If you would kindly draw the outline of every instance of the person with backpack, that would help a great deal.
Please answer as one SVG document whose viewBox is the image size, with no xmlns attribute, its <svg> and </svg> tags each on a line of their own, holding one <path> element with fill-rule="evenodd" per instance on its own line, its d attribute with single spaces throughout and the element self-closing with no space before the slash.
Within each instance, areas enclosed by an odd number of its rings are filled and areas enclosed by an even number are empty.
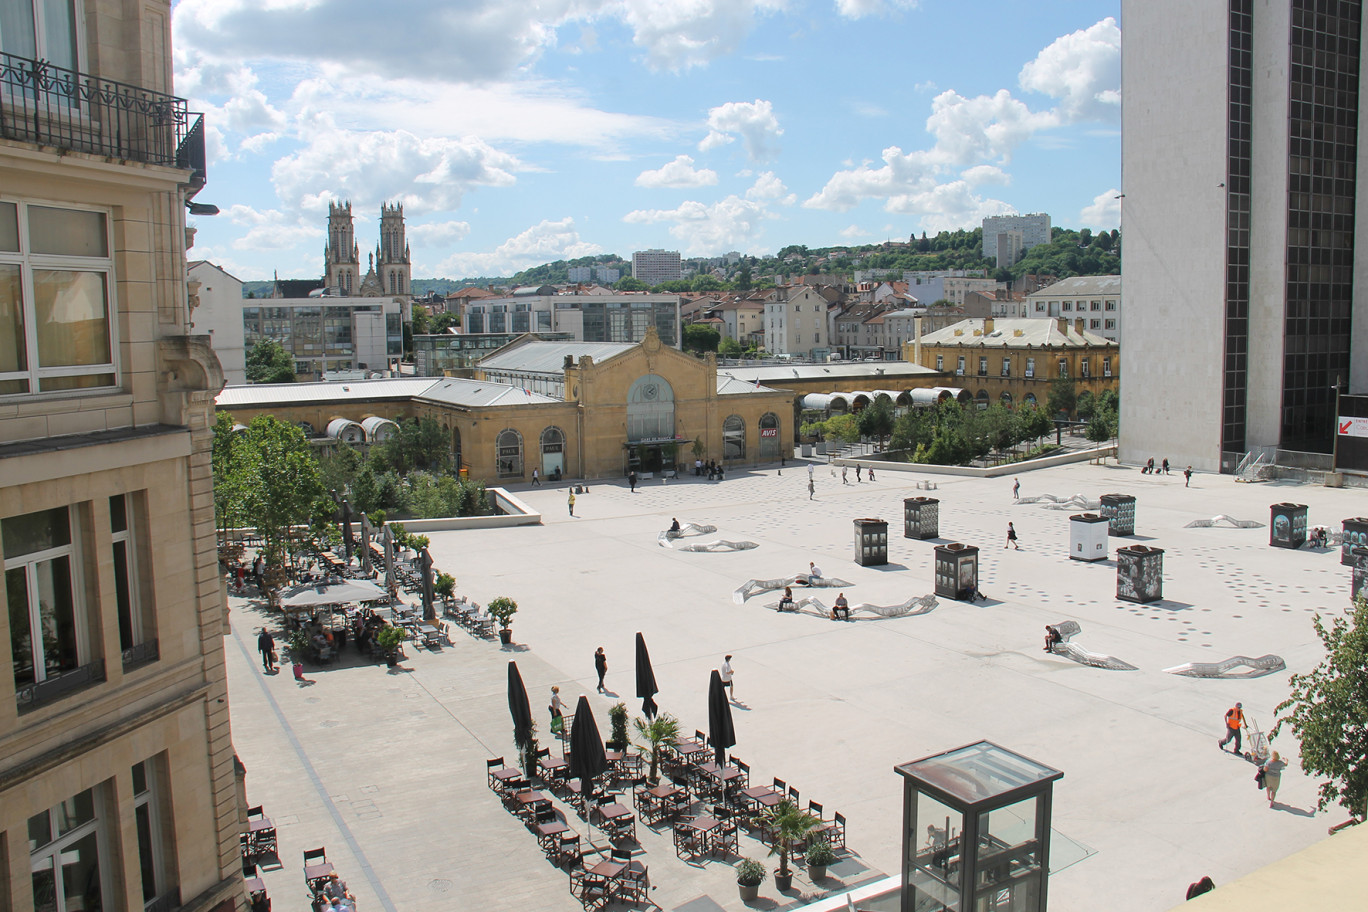
<svg viewBox="0 0 1368 912">
<path fill-rule="evenodd" d="M 1241 751 L 1242 728 L 1244 727 L 1244 719 L 1242 711 L 1242 703 L 1238 702 L 1225 714 L 1226 736 L 1218 742 L 1218 747 L 1224 751 L 1227 743 L 1233 739 L 1234 743 L 1234 753 L 1239 755 Z"/>
</svg>

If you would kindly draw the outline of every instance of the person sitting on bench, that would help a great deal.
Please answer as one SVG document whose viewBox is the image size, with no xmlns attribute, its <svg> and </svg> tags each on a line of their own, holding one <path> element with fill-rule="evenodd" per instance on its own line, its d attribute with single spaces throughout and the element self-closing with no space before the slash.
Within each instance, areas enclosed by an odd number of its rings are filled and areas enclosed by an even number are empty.
<svg viewBox="0 0 1368 912">
<path fill-rule="evenodd" d="M 1045 639 L 1044 651 L 1051 652 L 1054 646 L 1062 642 L 1063 638 L 1057 628 L 1051 625 L 1045 625 L 1046 634 Z"/>
<path fill-rule="evenodd" d="M 668 531 L 672 533 L 678 533 L 680 530 L 680 524 L 677 518 L 672 519 L 672 524 Z"/>
<path fill-rule="evenodd" d="M 783 596 L 781 598 L 778 608 L 779 611 L 795 611 L 795 604 L 790 587 L 785 587 Z"/>
<path fill-rule="evenodd" d="M 838 594 L 833 606 L 831 613 L 831 619 L 835 620 L 840 618 L 843 614 L 845 621 L 850 619 L 848 601 L 842 592 Z"/>
</svg>

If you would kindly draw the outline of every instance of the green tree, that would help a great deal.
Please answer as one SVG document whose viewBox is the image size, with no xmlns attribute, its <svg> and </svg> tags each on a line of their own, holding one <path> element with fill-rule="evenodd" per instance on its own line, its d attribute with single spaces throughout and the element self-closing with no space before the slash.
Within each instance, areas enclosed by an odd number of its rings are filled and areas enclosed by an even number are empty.
<svg viewBox="0 0 1368 912">
<path fill-rule="evenodd" d="M 686 324 L 683 328 L 683 348 L 688 351 L 702 352 L 717 352 L 721 338 L 720 333 L 711 327 L 700 324 Z"/>
<path fill-rule="evenodd" d="M 1087 440 L 1099 444 L 1104 444 L 1112 439 L 1112 425 L 1108 414 L 1104 411 L 1095 411 L 1088 421 L 1086 432 Z"/>
<path fill-rule="evenodd" d="M 753 286 L 752 272 L 749 260 L 743 260 L 738 271 L 734 284 L 735 290 L 743 292 L 750 291 Z"/>
<path fill-rule="evenodd" d="M 412 333 L 415 335 L 423 335 L 432 333 L 429 314 L 426 306 L 415 304 L 412 307 L 411 319 Z"/>
<path fill-rule="evenodd" d="M 859 415 L 858 425 L 861 435 L 867 438 L 875 438 L 881 442 L 893 432 L 895 421 L 894 411 L 890 401 L 884 397 L 876 397 L 875 401 L 865 408 Z"/>
<path fill-rule="evenodd" d="M 835 415 L 823 422 L 823 430 L 826 437 L 845 443 L 852 443 L 860 440 L 860 434 L 858 418 L 854 415 L 848 414 Z"/>
<path fill-rule="evenodd" d="M 352 488 L 365 462 L 364 457 L 353 447 L 345 443 L 340 443 L 334 451 L 319 457 L 320 476 L 325 489 L 340 491 Z"/>
<path fill-rule="evenodd" d="M 632 292 L 648 291 L 649 287 L 643 282 L 633 276 L 624 276 L 615 284 L 614 288 L 619 291 Z"/>
<path fill-rule="evenodd" d="M 709 273 L 700 273 L 691 282 L 691 290 L 695 292 L 709 293 L 722 290 L 724 286 L 722 282 L 715 276 Z"/>
<path fill-rule="evenodd" d="M 663 293 L 680 294 L 691 290 L 691 280 L 683 279 L 677 280 L 670 280 L 651 287 L 651 291 L 657 293 Z"/>
<path fill-rule="evenodd" d="M 322 483 L 319 467 L 308 442 L 298 428 L 268 415 L 260 415 L 254 418 L 244 434 L 243 449 L 252 456 L 243 467 L 243 476 L 248 482 L 245 500 L 245 513 L 263 538 L 268 563 L 277 566 L 301 551 L 308 535 L 300 531 L 325 520 L 332 514 L 333 506 Z"/>
<path fill-rule="evenodd" d="M 1300 743 L 1301 768 L 1308 775 L 1326 779 L 1319 786 L 1318 810 L 1323 810 L 1334 800 L 1358 820 L 1368 818 L 1368 688 L 1368 601 L 1360 594 L 1347 618 L 1335 618 L 1328 628 L 1318 614 L 1312 623 L 1325 648 L 1325 658 L 1310 672 L 1290 676 L 1290 696 L 1275 709 L 1279 719 L 1270 732 L 1275 738 L 1286 724 Z"/>
<path fill-rule="evenodd" d="M 717 350 L 718 354 L 723 357 L 734 358 L 739 357 L 743 351 L 742 347 L 738 341 L 730 337 L 725 337 L 720 339 Z"/>
<path fill-rule="evenodd" d="M 461 325 L 460 317 L 456 314 L 449 311 L 445 311 L 430 318 L 430 331 L 433 333 L 443 333 L 449 328 Z"/>
<path fill-rule="evenodd" d="M 1053 420 L 1048 412 L 1036 405 L 1026 404 L 1021 407 L 1019 411 L 1021 417 L 1023 440 L 1036 440 L 1051 433 L 1054 427 Z"/>
<path fill-rule="evenodd" d="M 435 420 L 427 417 L 419 419 L 407 419 L 400 422 L 398 431 L 372 449 L 371 458 L 381 467 L 391 469 L 402 476 L 415 469 L 442 474 L 450 470 L 451 454 L 447 434 Z"/>
<path fill-rule="evenodd" d="M 227 412 L 219 412 L 216 417 L 211 448 L 211 461 L 217 525 L 221 533 L 246 524 L 248 520 L 246 512 L 246 495 L 255 473 L 252 453 L 246 449 L 244 436 L 234 430 L 234 423 Z"/>
<path fill-rule="evenodd" d="M 1097 405 L 1096 400 L 1092 392 L 1088 390 L 1083 390 L 1077 394 L 1076 399 L 1075 410 L 1078 417 L 1083 420 L 1090 420 L 1097 409 Z"/>
<path fill-rule="evenodd" d="M 1052 381 L 1047 403 L 1047 407 L 1050 414 L 1055 415 L 1061 413 L 1068 415 L 1074 412 L 1077 400 L 1075 383 L 1072 377 L 1057 377 Z"/>
<path fill-rule="evenodd" d="M 293 357 L 276 341 L 271 339 L 262 339 L 253 345 L 246 354 L 245 363 L 246 379 L 252 383 L 278 383 L 295 382 L 296 377 Z"/>
<path fill-rule="evenodd" d="M 935 436 L 934 410 L 925 408 L 912 408 L 895 421 L 890 443 L 892 449 L 914 452 L 920 447 L 929 444 Z"/>
</svg>

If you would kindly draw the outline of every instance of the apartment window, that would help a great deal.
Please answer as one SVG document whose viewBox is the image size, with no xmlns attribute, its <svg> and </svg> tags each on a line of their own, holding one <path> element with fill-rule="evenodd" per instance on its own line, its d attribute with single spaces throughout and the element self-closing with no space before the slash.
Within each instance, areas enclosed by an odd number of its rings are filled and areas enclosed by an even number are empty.
<svg viewBox="0 0 1368 912">
<path fill-rule="evenodd" d="M 120 644 L 125 669 L 158 658 L 155 621 L 150 602 L 150 591 L 142 583 L 141 572 L 146 561 L 145 553 L 138 543 L 146 538 L 141 534 L 143 506 L 142 495 L 124 495 L 109 497 L 113 559 Z M 305 435 L 312 436 L 311 426 Z"/>
<path fill-rule="evenodd" d="M 1033 378 L 1035 370 L 1035 358 L 1029 356 L 1026 361 L 1025 378 Z"/>
<path fill-rule="evenodd" d="M 979 365 L 978 372 L 979 376 L 986 376 L 988 372 L 988 356 L 979 356 Z"/>
<path fill-rule="evenodd" d="M 1091 319 L 1089 325 L 1090 329 L 1100 329 L 1102 322 L 1100 319 Z"/>
<path fill-rule="evenodd" d="M 1082 358 L 1080 366 L 1081 378 L 1086 379 L 1091 377 L 1091 372 L 1090 370 L 1091 358 Z"/>
<path fill-rule="evenodd" d="M 1109 357 L 1104 357 L 1102 360 L 1102 375 L 1105 377 L 1112 377 L 1111 358 Z"/>
<path fill-rule="evenodd" d="M 167 846 L 175 840 L 163 800 L 164 755 L 159 755 L 132 766 L 133 797 L 138 843 L 139 861 L 143 899 L 145 906 L 170 891 L 170 881 Z"/>
<path fill-rule="evenodd" d="M 938 371 L 944 371 L 944 359 L 943 355 L 936 355 L 935 362 L 935 369 Z"/>
<path fill-rule="evenodd" d="M 1067 312 L 1071 312 L 1073 309 L 1073 302 L 1069 301 L 1064 301 L 1062 304 L 1062 311 Z"/>
<path fill-rule="evenodd" d="M 1105 310 L 1110 311 L 1116 311 L 1116 302 L 1109 300 L 1105 302 Z"/>
<path fill-rule="evenodd" d="M 1042 301 L 1036 301 L 1035 304 L 1035 312 L 1040 313 L 1046 312 L 1046 303 Z"/>
<path fill-rule="evenodd" d="M 0 202 L 0 396 L 115 386 L 115 317 L 110 299 L 111 263 L 107 214 L 97 211 L 60 208 L 20 202 Z"/>
<path fill-rule="evenodd" d="M 1105 322 L 1105 329 L 1110 330 L 1115 330 L 1116 326 L 1116 319 L 1106 319 Z"/>
<path fill-rule="evenodd" d="M 0 521 L 0 535 L 3 541 L 12 659 L 18 700 L 21 706 L 30 705 L 45 697 L 55 697 L 81 684 L 102 677 L 102 668 L 88 666 L 85 609 L 81 598 L 82 586 L 79 550 L 73 543 L 79 540 L 78 515 L 71 507 L 64 507 L 10 517 Z"/>
<path fill-rule="evenodd" d="M 1010 369 L 1011 363 L 1010 358 L 1003 357 L 1001 367 L 1001 376 L 1006 377 L 1010 377 Z"/>
<path fill-rule="evenodd" d="M 13 55 L 30 59 L 43 59 L 55 65 L 69 69 L 80 69 L 80 32 L 83 16 L 78 0 L 8 0 L 0 12 L 0 50 Z"/>
<path fill-rule="evenodd" d="M 82 792 L 54 807 L 28 818 L 28 830 L 33 906 L 42 912 L 78 912 L 108 908 L 103 891 L 104 876 L 102 858 L 104 854 L 99 813 L 102 794 L 99 787 Z"/>
<path fill-rule="evenodd" d="M 965 367 L 966 357 L 961 355 L 957 359 L 957 363 L 956 374 L 962 376 L 965 372 Z"/>
<path fill-rule="evenodd" d="M 1062 358 L 1058 360 L 1058 376 L 1061 378 L 1066 378 L 1069 376 L 1068 369 L 1068 361 Z"/>
<path fill-rule="evenodd" d="M 1101 302 L 1095 300 L 1090 302 L 1090 311 L 1099 311 L 1101 308 Z"/>
</svg>

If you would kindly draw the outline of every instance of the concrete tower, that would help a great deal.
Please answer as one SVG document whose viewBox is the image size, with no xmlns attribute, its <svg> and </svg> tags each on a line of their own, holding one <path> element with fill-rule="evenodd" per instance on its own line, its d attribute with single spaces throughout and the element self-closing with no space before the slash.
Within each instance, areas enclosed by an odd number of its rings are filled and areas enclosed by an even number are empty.
<svg viewBox="0 0 1368 912">
<path fill-rule="evenodd" d="M 350 201 L 341 204 L 329 203 L 328 239 L 325 248 L 325 285 L 330 288 L 339 288 L 345 296 L 353 294 L 359 289 L 361 275 L 359 269 L 359 250 L 354 237 L 354 223 Z"/>
<path fill-rule="evenodd" d="M 383 292 L 392 295 L 411 295 L 411 260 L 406 238 L 402 204 L 382 204 L 381 217 L 380 242 L 376 251 L 376 265 Z"/>
</svg>

